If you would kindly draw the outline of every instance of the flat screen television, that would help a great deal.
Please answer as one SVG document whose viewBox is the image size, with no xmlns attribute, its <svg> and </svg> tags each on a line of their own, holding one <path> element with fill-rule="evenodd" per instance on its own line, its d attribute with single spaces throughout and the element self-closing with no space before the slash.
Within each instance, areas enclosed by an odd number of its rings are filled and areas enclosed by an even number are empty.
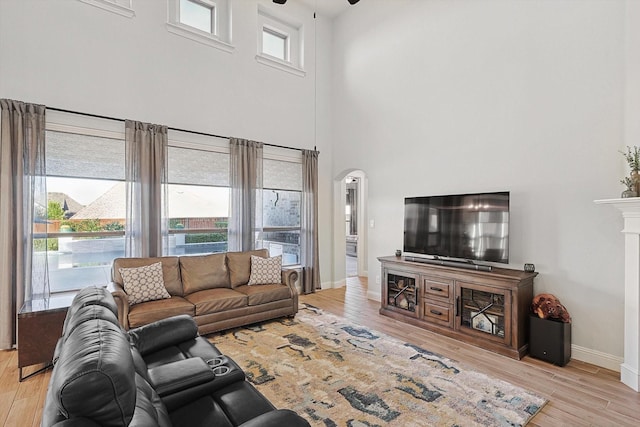
<svg viewBox="0 0 640 427">
<path fill-rule="evenodd" d="M 434 259 L 468 262 L 478 261 L 504 263 L 509 263 L 509 192 L 486 193 L 405 198 L 404 215 L 404 252 Z"/>
</svg>

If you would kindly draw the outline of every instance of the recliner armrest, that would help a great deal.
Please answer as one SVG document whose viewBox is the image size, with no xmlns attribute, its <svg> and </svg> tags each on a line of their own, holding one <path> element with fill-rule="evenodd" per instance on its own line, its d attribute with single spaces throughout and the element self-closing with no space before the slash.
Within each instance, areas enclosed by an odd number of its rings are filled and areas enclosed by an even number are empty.
<svg viewBox="0 0 640 427">
<path fill-rule="evenodd" d="M 195 357 L 172 362 L 152 368 L 148 370 L 148 377 L 150 382 L 158 394 L 161 398 L 207 382 L 215 380 L 215 375 L 210 367 L 202 358 Z"/>
<path fill-rule="evenodd" d="M 156 391 L 169 412 L 209 395 L 227 384 L 226 376 L 218 378 L 209 366 L 202 358 L 195 357 L 157 366 L 148 370 L 149 382 Z M 238 375 L 229 375 L 230 380 L 237 379 Z M 243 380 L 243 375 L 238 380 Z"/>
<path fill-rule="evenodd" d="M 132 343 L 135 345 L 142 356 L 159 350 L 194 338 L 198 336 L 198 329 L 194 320 L 188 315 L 179 315 L 157 321 L 128 331 Z"/>
</svg>

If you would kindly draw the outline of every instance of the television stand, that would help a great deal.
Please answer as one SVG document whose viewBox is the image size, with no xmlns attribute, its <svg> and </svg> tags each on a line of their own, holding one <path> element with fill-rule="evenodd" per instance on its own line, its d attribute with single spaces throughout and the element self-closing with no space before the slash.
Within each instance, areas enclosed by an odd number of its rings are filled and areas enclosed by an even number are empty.
<svg viewBox="0 0 640 427">
<path fill-rule="evenodd" d="M 417 257 L 405 256 L 405 260 L 413 262 L 417 262 L 421 263 L 437 265 L 460 268 L 473 270 L 480 271 L 484 271 L 488 272 L 492 271 L 492 266 L 488 265 L 484 265 L 461 261 L 453 261 L 440 259 L 436 259 Z"/>
<path fill-rule="evenodd" d="M 433 260 L 421 258 L 388 256 L 378 258 L 382 265 L 381 302 L 380 314 L 516 359 L 520 359 L 528 352 L 529 346 L 528 334 L 530 305 L 533 298 L 533 283 L 537 273 L 496 267 L 488 271 L 479 270 L 480 265 L 443 260 Z"/>
</svg>

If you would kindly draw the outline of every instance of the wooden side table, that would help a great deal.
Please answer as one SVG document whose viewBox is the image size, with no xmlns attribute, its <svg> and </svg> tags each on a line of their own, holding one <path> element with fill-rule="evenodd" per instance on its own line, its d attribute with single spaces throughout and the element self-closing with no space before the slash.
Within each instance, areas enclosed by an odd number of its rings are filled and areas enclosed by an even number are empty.
<svg viewBox="0 0 640 427">
<path fill-rule="evenodd" d="M 43 371 L 51 366 L 56 345 L 61 335 L 64 321 L 68 309 L 75 295 L 65 295 L 63 296 L 53 296 L 46 300 L 40 299 L 26 301 L 18 313 L 18 358 L 19 378 L 20 382 L 29 377 Z M 23 367 L 45 363 L 43 368 L 23 377 Z"/>
</svg>

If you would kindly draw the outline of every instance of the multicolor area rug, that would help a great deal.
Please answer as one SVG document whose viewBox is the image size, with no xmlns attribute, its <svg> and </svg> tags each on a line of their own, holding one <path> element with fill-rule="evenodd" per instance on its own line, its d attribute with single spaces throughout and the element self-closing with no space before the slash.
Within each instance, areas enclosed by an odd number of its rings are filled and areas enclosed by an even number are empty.
<svg viewBox="0 0 640 427">
<path fill-rule="evenodd" d="M 458 366 L 456 362 L 415 346 L 358 325 L 310 306 L 303 306 L 295 319 L 283 319 L 232 330 L 210 336 L 210 340 L 224 353 L 230 356 L 246 371 L 248 379 L 278 408 L 289 408 L 304 416 L 313 426 L 347 426 L 351 427 L 392 425 L 397 426 L 523 426 L 546 403 L 545 399 L 516 386 Z"/>
</svg>

